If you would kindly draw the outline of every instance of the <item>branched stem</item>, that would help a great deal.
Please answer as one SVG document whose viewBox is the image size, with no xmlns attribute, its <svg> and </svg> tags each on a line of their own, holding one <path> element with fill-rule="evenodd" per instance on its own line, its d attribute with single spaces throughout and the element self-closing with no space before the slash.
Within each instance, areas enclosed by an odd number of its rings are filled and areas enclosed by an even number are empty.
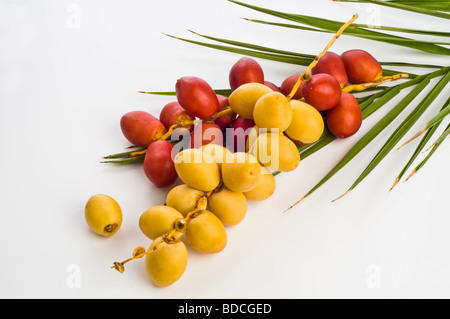
<svg viewBox="0 0 450 319">
<path fill-rule="evenodd" d="M 230 107 L 226 107 L 225 109 L 221 111 L 214 114 L 211 118 L 204 120 L 183 120 L 178 123 L 173 124 L 167 131 L 167 132 L 154 141 L 161 140 L 166 140 L 170 138 L 174 130 L 178 128 L 188 128 L 193 125 L 198 124 L 205 122 L 214 122 L 214 120 L 222 116 L 228 115 L 234 113 Z M 110 158 L 114 157 L 115 158 L 119 157 L 121 154 L 128 155 L 129 158 L 132 158 L 140 156 L 145 155 L 148 149 L 139 150 L 134 152 L 117 154 L 110 155 L 104 158 Z M 111 163 L 113 162 L 108 162 Z"/>
<path fill-rule="evenodd" d="M 197 216 L 199 212 L 205 209 L 207 200 L 212 194 L 221 190 L 223 186 L 223 183 L 220 183 L 215 189 L 210 191 L 206 193 L 202 196 L 198 198 L 195 204 L 195 208 L 185 215 L 187 216 L 176 221 L 173 228 L 169 233 L 162 235 L 162 240 L 153 245 L 152 249 L 147 251 L 141 246 L 136 248 L 133 253 L 133 256 L 121 262 L 114 262 L 112 268 L 122 273 L 125 271 L 124 265 L 132 260 L 139 259 L 157 250 L 157 247 L 163 242 L 171 243 L 177 240 L 184 235 L 188 227 L 191 220 Z"/>
<path fill-rule="evenodd" d="M 296 83 L 293 87 L 290 93 L 286 98 L 291 99 L 295 94 L 300 86 L 302 81 L 309 81 L 311 76 L 311 70 L 316 66 L 320 59 L 327 52 L 348 26 L 352 24 L 358 17 L 358 14 L 354 14 L 352 18 L 347 22 L 343 25 L 341 27 L 333 37 L 322 52 L 317 56 L 314 59 L 309 65 L 306 70 L 303 74 L 301 74 Z"/>
<path fill-rule="evenodd" d="M 342 92 L 363 91 L 369 88 L 377 87 L 380 85 L 390 81 L 394 81 L 400 79 L 404 79 L 409 77 L 409 75 L 405 73 L 400 73 L 391 76 L 387 76 L 381 77 L 376 80 L 372 82 L 367 83 L 355 84 L 347 86 L 342 89 Z"/>
</svg>

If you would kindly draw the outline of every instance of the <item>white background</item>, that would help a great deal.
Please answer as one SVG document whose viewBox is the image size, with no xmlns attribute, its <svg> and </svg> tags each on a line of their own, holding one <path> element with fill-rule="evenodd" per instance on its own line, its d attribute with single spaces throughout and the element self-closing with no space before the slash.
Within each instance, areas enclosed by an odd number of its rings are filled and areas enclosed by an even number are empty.
<svg viewBox="0 0 450 319">
<path fill-rule="evenodd" d="M 100 163 L 102 156 L 123 151 L 129 144 L 120 133 L 120 116 L 131 110 L 145 110 L 155 114 L 174 97 L 137 94 L 138 90 L 171 91 L 179 77 L 189 75 L 201 76 L 215 88 L 228 88 L 228 71 L 240 56 L 193 45 L 164 36 L 162 32 L 201 41 L 187 29 L 210 35 L 311 54 L 319 53 L 332 35 L 266 26 L 245 21 L 241 17 L 278 20 L 223 0 L 123 1 L 102 1 L 0 0 L 0 194 L 1 198 L 0 265 L 0 298 L 417 298 L 450 297 L 450 212 L 448 208 L 449 142 L 444 143 L 424 168 L 408 182 L 400 184 L 389 194 L 389 188 L 417 145 L 418 140 L 400 151 L 394 151 L 349 195 L 336 202 L 330 201 L 346 191 L 404 117 L 404 113 L 338 174 L 289 213 L 281 212 L 303 195 L 331 169 L 352 145 L 404 95 L 406 91 L 364 122 L 360 131 L 352 138 L 334 143 L 302 162 L 296 171 L 277 176 L 277 190 L 271 198 L 262 203 L 250 203 L 247 216 L 241 224 L 228 228 L 228 246 L 217 255 L 202 255 L 189 248 L 189 263 L 183 278 L 167 288 L 155 288 L 146 277 L 143 260 L 128 263 L 123 275 L 109 268 L 113 262 L 128 259 L 135 247 L 151 244 L 138 228 L 139 215 L 148 208 L 163 203 L 168 189 L 157 189 L 146 179 L 140 166 L 117 166 Z M 282 11 L 346 21 L 356 12 L 361 16 L 356 22 L 449 31 L 447 20 L 366 5 L 338 3 L 325 0 L 305 1 L 252 1 L 247 2 Z M 110 239 L 94 235 L 84 222 L 84 207 L 88 198 L 95 193 L 107 193 L 118 201 L 124 213 L 122 229 Z M 405 48 L 344 36 L 331 49 L 338 53 L 354 48 L 366 49 L 381 61 L 406 61 L 449 65 L 448 57 L 427 54 Z M 303 67 L 256 59 L 264 69 L 267 80 L 278 84 L 289 75 L 302 73 Z M 421 128 L 441 106 L 449 94 L 448 87 L 402 141 Z"/>
</svg>

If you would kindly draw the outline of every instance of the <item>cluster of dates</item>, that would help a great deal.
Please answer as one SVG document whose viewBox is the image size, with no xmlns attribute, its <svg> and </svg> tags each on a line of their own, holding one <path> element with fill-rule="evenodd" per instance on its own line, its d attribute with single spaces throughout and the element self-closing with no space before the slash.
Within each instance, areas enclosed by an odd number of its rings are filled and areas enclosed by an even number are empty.
<svg viewBox="0 0 450 319">
<path fill-rule="evenodd" d="M 371 83 L 382 77 L 382 68 L 376 59 L 366 51 L 356 49 L 347 51 L 340 55 L 328 51 L 312 70 L 311 76 L 300 82 L 298 75 L 289 76 L 278 86 L 266 80 L 261 66 L 253 59 L 246 57 L 241 58 L 230 70 L 229 79 L 232 94 L 227 97 L 216 93 L 206 81 L 198 77 L 188 76 L 180 78 L 176 84 L 176 100 L 165 105 L 161 111 L 158 118 L 144 111 L 131 111 L 123 116 L 120 123 L 123 134 L 132 144 L 147 149 L 143 166 L 146 176 L 158 187 L 166 187 L 172 185 L 178 178 L 172 162 L 175 154 L 181 150 L 190 147 L 195 148 L 212 143 L 222 145 L 233 152 L 249 150 L 248 136 L 254 131 L 260 132 L 265 129 L 270 132 L 276 129 L 296 145 L 304 145 L 317 141 L 323 133 L 325 124 L 330 132 L 340 139 L 349 137 L 357 132 L 362 122 L 361 110 L 355 97 L 344 89 L 350 84 Z M 268 102 L 255 103 L 267 93 L 272 93 L 264 97 Z M 168 137 L 161 139 L 172 128 L 178 125 Z M 299 88 L 292 92 L 293 86 L 299 81 Z"/>
<path fill-rule="evenodd" d="M 180 78 L 175 85 L 177 100 L 167 104 L 161 111 L 158 118 L 146 112 L 140 111 L 129 112 L 123 116 L 120 123 L 123 134 L 133 145 L 143 147 L 145 156 L 143 166 L 145 174 L 156 187 L 170 187 L 179 179 L 183 182 L 168 192 L 165 204 L 152 207 L 142 213 L 139 222 L 140 229 L 153 242 L 148 250 L 141 248 L 133 253 L 134 258 L 144 257 L 148 278 L 157 286 L 167 286 L 177 281 L 186 270 L 188 255 L 186 244 L 179 239 L 185 235 L 187 243 L 194 249 L 204 253 L 218 253 L 225 248 L 227 241 L 226 227 L 237 225 L 244 219 L 247 211 L 247 200 L 261 201 L 270 197 L 275 190 L 274 172 L 288 172 L 297 168 L 301 160 L 297 146 L 312 143 L 319 140 L 326 128 L 338 138 L 346 138 L 356 133 L 362 124 L 361 110 L 355 97 L 344 89 L 350 84 L 374 82 L 382 76 L 382 67 L 370 54 L 362 50 L 349 50 L 340 55 L 330 51 L 323 55 L 309 74 L 289 76 L 280 86 L 266 80 L 261 66 L 251 58 L 243 57 L 232 66 L 229 75 L 231 94 L 227 96 L 217 94 L 209 84 L 201 78 L 190 76 Z M 123 271 L 123 263 L 115 263 L 116 270 Z"/>
</svg>

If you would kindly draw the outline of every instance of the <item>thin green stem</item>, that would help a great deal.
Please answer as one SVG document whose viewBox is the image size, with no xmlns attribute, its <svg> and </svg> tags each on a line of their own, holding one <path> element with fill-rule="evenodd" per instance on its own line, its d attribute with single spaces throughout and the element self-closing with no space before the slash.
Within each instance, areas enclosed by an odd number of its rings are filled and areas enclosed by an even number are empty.
<svg viewBox="0 0 450 319">
<path fill-rule="evenodd" d="M 427 155 L 413 170 L 410 174 L 405 181 L 405 182 L 408 180 L 420 170 L 428 161 L 434 153 L 444 141 L 445 137 L 444 138 L 440 138 L 433 144 L 431 149 L 430 151 Z M 450 132 L 450 124 L 449 124 L 444 132 L 441 136 L 441 137 L 445 135 L 446 137 Z"/>
<path fill-rule="evenodd" d="M 416 158 L 417 158 L 437 129 L 438 128 L 441 121 L 439 121 L 429 129 L 427 131 L 416 148 L 414 152 L 395 180 L 390 190 L 392 190 L 398 183 L 412 164 Z M 445 103 L 444 107 L 440 110 L 445 109 Z"/>
<path fill-rule="evenodd" d="M 332 1 L 346 2 L 371 3 L 383 6 L 391 7 L 391 8 L 409 11 L 421 14 L 430 15 L 436 17 L 447 19 L 450 19 L 450 14 L 429 9 L 417 6 L 409 5 L 404 4 L 391 1 L 368 0 L 334 0 Z"/>
<path fill-rule="evenodd" d="M 140 163 L 144 161 L 145 155 L 140 155 L 138 156 L 115 160 L 107 160 L 100 162 L 103 163 L 120 164 L 122 165 L 127 164 L 131 164 Z"/>
<path fill-rule="evenodd" d="M 436 54 L 450 55 L 450 49 L 431 42 L 421 41 L 398 36 L 381 32 L 360 28 L 352 25 L 352 28 L 347 28 L 342 34 L 365 38 L 377 41 L 381 41 L 386 43 L 408 47 L 414 49 Z M 294 14 L 282 12 L 248 4 L 233 0 L 227 0 L 229 1 L 242 6 L 274 16 L 301 24 L 305 24 L 320 29 L 336 32 L 342 24 L 342 22 L 316 17 L 307 16 L 298 14 Z"/>
</svg>

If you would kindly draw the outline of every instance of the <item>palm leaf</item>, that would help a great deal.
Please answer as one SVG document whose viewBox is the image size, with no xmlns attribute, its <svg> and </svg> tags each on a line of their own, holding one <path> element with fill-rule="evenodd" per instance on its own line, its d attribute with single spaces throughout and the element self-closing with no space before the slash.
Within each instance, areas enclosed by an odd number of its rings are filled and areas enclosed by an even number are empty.
<svg viewBox="0 0 450 319">
<path fill-rule="evenodd" d="M 407 144 L 424 133 L 426 131 L 433 128 L 434 126 L 439 124 L 446 116 L 450 114 L 450 96 L 449 98 L 444 104 L 443 108 L 429 121 L 426 124 L 422 129 L 411 138 L 403 144 L 400 148 Z"/>
<path fill-rule="evenodd" d="M 314 60 L 315 56 L 310 54 L 304 54 L 291 51 L 281 50 L 253 44 L 226 39 L 222 38 L 214 37 L 202 34 L 189 30 L 191 32 L 197 35 L 207 39 L 232 45 L 246 48 L 254 50 L 283 55 L 290 55 L 298 57 L 306 58 L 310 63 Z"/>
<path fill-rule="evenodd" d="M 399 9 L 413 12 L 432 16 L 446 19 L 450 19 L 450 14 L 445 13 L 437 11 L 429 8 L 425 5 L 420 6 L 416 5 L 406 4 L 400 2 L 392 1 L 367 0 L 332 0 L 339 2 L 349 2 L 370 3 L 390 7 L 395 9 Z M 448 12 L 448 2 L 446 8 Z M 425 2 L 427 1 L 422 1 Z"/>
<path fill-rule="evenodd" d="M 431 41 L 422 41 L 414 39 L 399 37 L 393 38 L 393 36 L 389 34 L 385 34 L 377 32 L 379 34 L 371 33 L 359 33 L 349 34 L 354 36 L 378 41 L 392 41 L 394 38 L 398 45 L 402 44 L 408 44 L 425 44 L 423 45 L 436 44 L 449 45 L 449 42 Z M 335 33 L 331 30 L 326 29 L 310 28 L 298 25 L 291 24 L 285 23 L 271 22 L 262 20 L 245 18 L 245 20 L 252 22 L 269 25 L 302 30 L 318 32 L 331 33 Z M 373 29 L 394 31 L 403 32 L 423 34 L 430 35 L 429 32 L 422 31 L 416 30 L 406 29 L 387 27 L 370 27 L 366 25 L 356 24 L 352 24 L 352 27 L 362 29 L 360 30 L 369 29 Z M 450 33 L 442 32 L 438 33 L 434 32 L 434 36 L 450 36 Z"/>
<path fill-rule="evenodd" d="M 429 74 L 423 75 L 409 81 L 393 87 L 388 88 L 381 92 L 372 95 L 366 100 L 359 104 L 362 111 L 363 119 L 367 118 L 386 104 L 404 89 L 422 82 L 427 82 L 429 78 L 433 78 L 442 75 L 446 70 L 439 70 Z M 312 144 L 298 147 L 301 157 L 303 160 L 321 149 L 337 139 L 330 132 L 326 130 L 320 139 L 316 142 Z"/>
<path fill-rule="evenodd" d="M 398 183 L 406 172 L 408 168 L 412 165 L 415 160 L 419 155 L 422 151 L 439 126 L 440 122 L 438 124 L 429 129 L 423 137 L 412 155 L 395 180 L 390 190 L 392 190 Z"/>
<path fill-rule="evenodd" d="M 413 170 L 410 174 L 405 181 L 409 180 L 412 176 L 418 172 L 427 162 L 443 142 L 446 137 L 450 132 L 450 123 L 442 134 L 441 136 L 432 146 L 432 148 L 428 154 Z"/>
<path fill-rule="evenodd" d="M 420 8 L 426 8 L 426 9 L 439 11 L 446 12 L 450 12 L 450 5 L 448 1 L 424 1 L 420 2 L 414 1 L 395 1 L 395 2 L 406 5 L 413 6 Z"/>
<path fill-rule="evenodd" d="M 264 52 L 255 50 L 242 49 L 233 47 L 207 43 L 188 39 L 174 36 L 170 35 L 166 35 L 173 38 L 190 43 L 211 48 L 215 49 L 234 53 L 244 55 L 280 62 L 306 66 L 311 63 L 312 59 L 299 56 L 288 55 L 284 54 Z"/>
<path fill-rule="evenodd" d="M 388 26 L 378 26 L 380 25 L 373 26 L 361 24 L 355 24 L 357 27 L 364 28 L 381 30 L 386 31 L 390 31 L 404 33 L 414 34 L 418 34 L 428 36 L 449 37 L 450 37 L 450 32 L 446 32 L 429 30 L 424 30 L 405 28 L 396 27 Z"/>
<path fill-rule="evenodd" d="M 405 97 L 387 114 L 369 130 L 333 168 L 311 189 L 300 199 L 300 201 L 309 196 L 325 183 L 347 164 L 368 145 L 371 141 L 395 119 L 428 84 L 432 76 L 433 75 L 429 75 L 425 79 L 418 81 L 417 79 L 412 81 L 419 83 L 415 89 L 413 90 Z M 391 91 L 391 95 L 396 95 L 401 91 L 398 87 Z M 296 205 L 299 201 L 289 208 L 289 209 Z M 389 95 L 387 100 L 392 99 Z M 379 104 L 384 105 L 385 101 Z"/>
<path fill-rule="evenodd" d="M 430 0 L 426 1 L 420 0 L 388 0 L 391 2 L 407 5 L 413 6 L 421 8 L 425 8 L 436 11 L 449 12 L 450 12 L 450 4 L 448 0 Z"/>
<path fill-rule="evenodd" d="M 422 91 L 427 92 L 426 96 L 410 111 L 405 119 L 396 129 L 348 190 L 347 193 L 353 189 L 367 177 L 392 150 L 423 114 L 431 104 L 444 89 L 450 80 L 450 67 L 428 64 L 381 61 L 382 65 L 387 66 L 429 68 L 437 69 L 436 71 L 422 75 L 411 74 L 410 80 L 381 88 L 374 88 L 378 92 L 358 98 L 364 119 L 380 109 L 404 89 L 413 86 L 415 87 L 360 139 L 353 147 L 302 199 L 308 196 L 326 182 L 363 150 L 382 131 L 410 105 Z M 433 36 L 449 37 L 450 33 L 430 30 L 422 30 L 385 26 L 377 27 L 377 31 L 371 30 L 367 25 L 352 24 L 352 28 L 347 28 L 343 34 L 410 48 L 433 54 L 450 55 L 450 49 L 438 44 L 449 44 L 445 42 L 426 41 L 393 35 L 381 31 L 390 31 Z M 222 44 L 201 42 L 177 37 L 174 38 L 197 45 L 237 54 L 292 64 L 308 66 L 314 58 L 310 55 L 284 50 L 200 34 L 193 32 L 199 36 Z M 272 10 L 234 0 L 227 1 L 295 23 L 282 23 L 248 19 L 246 20 L 263 24 L 314 32 L 334 33 L 342 26 L 342 22 L 315 17 Z M 387 5 L 397 9 L 413 11 L 417 13 L 428 14 L 447 19 L 450 15 L 437 12 L 429 6 L 423 4 L 419 6 L 414 0 L 406 1 L 349 1 L 342 2 L 368 2 L 380 5 Z M 303 160 L 337 139 L 326 129 L 317 143 L 297 147 Z M 417 156 L 418 150 L 423 148 L 435 131 L 438 125 L 449 113 L 449 109 L 445 107 L 430 121 L 432 125 L 404 169 L 405 171 Z M 416 169 L 420 168 L 443 142 L 449 132 L 447 129 L 436 141 L 427 157 Z M 430 87 L 430 80 L 437 77 L 442 77 L 436 85 Z M 144 92 L 154 94 L 174 94 L 174 92 Z M 436 0 L 437 5 L 445 7 L 445 3 Z M 398 72 L 391 70 L 384 70 L 384 72 L 393 74 Z M 232 90 L 223 89 L 219 90 L 229 94 Z M 280 174 L 276 171 L 274 175 Z"/>
<path fill-rule="evenodd" d="M 447 127 L 440 137 L 433 143 L 432 147 L 433 147 L 438 144 L 442 143 L 445 139 L 450 133 L 450 128 L 448 127 Z"/>
<path fill-rule="evenodd" d="M 386 142 L 366 168 L 356 180 L 350 187 L 344 195 L 348 193 L 352 190 L 366 177 L 370 174 L 373 170 L 381 161 L 395 146 L 400 140 L 415 123 L 424 112 L 427 108 L 434 100 L 444 88 L 450 80 L 450 72 L 447 71 L 447 73 L 439 82 L 416 107 L 407 117 L 394 132 L 391 136 Z"/>
<path fill-rule="evenodd" d="M 234 46 L 244 47 L 245 49 L 236 48 L 228 46 L 218 45 L 172 36 L 169 36 L 182 41 L 183 41 L 223 51 L 225 51 L 241 55 L 246 55 L 269 60 L 299 65 L 307 66 L 314 60 L 315 56 L 311 55 L 295 53 L 295 52 L 283 50 L 279 50 L 259 45 L 246 43 L 220 38 L 204 35 L 194 32 L 196 34 L 202 37 L 218 42 L 230 44 Z M 392 62 L 381 62 L 385 65 L 399 65 L 411 67 L 440 68 L 440 66 L 419 64 Z M 399 71 L 384 68 L 383 71 L 384 76 L 394 75 L 400 73 Z M 411 78 L 418 76 L 415 73 L 401 72 L 407 74 Z M 153 92 L 153 94 L 162 94 L 158 92 Z"/>
<path fill-rule="evenodd" d="M 361 37 L 373 40 L 380 41 L 391 44 L 403 46 L 431 53 L 447 55 L 450 55 L 450 49 L 431 43 L 420 41 L 411 41 L 411 39 L 374 31 L 352 26 L 352 28 L 347 28 L 343 34 Z M 234 0 L 227 0 L 229 1 L 242 6 L 280 18 L 315 27 L 316 28 L 333 32 L 337 32 L 343 23 L 337 21 L 325 19 L 317 17 L 312 17 L 304 15 L 287 13 L 251 5 Z"/>
<path fill-rule="evenodd" d="M 360 28 L 369 29 L 373 29 L 387 31 L 391 31 L 403 33 L 418 34 L 427 36 L 450 37 L 450 32 L 446 32 L 429 30 L 421 30 L 417 29 L 403 28 L 388 26 L 378 26 L 380 25 L 372 26 L 364 24 L 359 24 L 355 23 L 351 26 L 354 26 Z M 269 22 L 267 21 L 255 19 L 243 18 L 246 20 L 258 23 L 271 25 L 283 27 L 290 28 L 300 29 L 308 31 L 325 32 L 330 33 L 330 31 L 314 28 L 284 23 Z"/>
</svg>

